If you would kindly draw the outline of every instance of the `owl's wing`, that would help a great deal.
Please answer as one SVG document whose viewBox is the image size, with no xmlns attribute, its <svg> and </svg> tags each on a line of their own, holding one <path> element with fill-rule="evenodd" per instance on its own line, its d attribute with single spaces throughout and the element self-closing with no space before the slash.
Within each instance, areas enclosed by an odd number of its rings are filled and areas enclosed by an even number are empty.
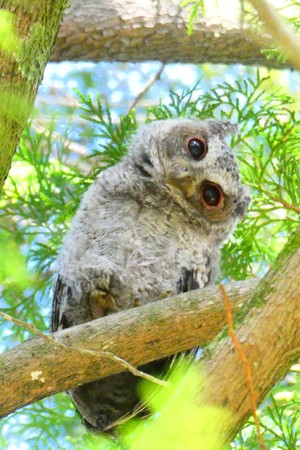
<svg viewBox="0 0 300 450">
<path fill-rule="evenodd" d="M 181 276 L 177 283 L 177 293 L 180 294 L 194 290 L 199 288 L 199 284 L 197 280 L 197 271 L 193 269 L 189 270 L 185 268 L 183 268 L 181 272 Z"/>
<path fill-rule="evenodd" d="M 69 327 L 66 320 L 65 315 L 61 314 L 61 307 L 63 304 L 71 302 L 72 294 L 71 288 L 65 284 L 60 276 L 58 276 L 55 287 L 54 292 L 52 306 L 51 327 L 51 331 L 54 332 L 60 328 L 64 329 Z"/>
<path fill-rule="evenodd" d="M 52 307 L 51 328 L 52 332 L 63 329 L 102 317 L 109 313 L 118 311 L 114 297 L 111 295 L 110 290 L 106 283 L 102 279 L 102 283 L 96 287 L 91 288 L 92 284 L 86 284 L 85 288 L 82 288 L 74 294 L 71 287 L 68 285 L 67 281 L 58 275 L 54 291 Z M 84 294 L 79 294 L 79 292 L 84 292 Z"/>
</svg>

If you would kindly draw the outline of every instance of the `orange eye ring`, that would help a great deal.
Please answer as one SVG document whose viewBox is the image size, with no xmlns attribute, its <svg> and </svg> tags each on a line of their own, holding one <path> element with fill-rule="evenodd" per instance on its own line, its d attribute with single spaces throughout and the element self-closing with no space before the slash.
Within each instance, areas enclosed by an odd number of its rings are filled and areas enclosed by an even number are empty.
<svg viewBox="0 0 300 450">
<path fill-rule="evenodd" d="M 207 144 L 205 140 L 201 138 L 197 137 L 193 137 L 187 141 L 186 148 L 187 153 L 189 157 L 196 161 L 199 161 L 205 157 L 207 153 Z"/>
<path fill-rule="evenodd" d="M 219 185 L 213 182 L 209 181 L 204 181 L 202 184 L 200 192 L 200 197 L 203 204 L 206 208 L 211 209 L 215 209 L 219 208 L 222 203 L 224 196 L 222 189 Z"/>
</svg>

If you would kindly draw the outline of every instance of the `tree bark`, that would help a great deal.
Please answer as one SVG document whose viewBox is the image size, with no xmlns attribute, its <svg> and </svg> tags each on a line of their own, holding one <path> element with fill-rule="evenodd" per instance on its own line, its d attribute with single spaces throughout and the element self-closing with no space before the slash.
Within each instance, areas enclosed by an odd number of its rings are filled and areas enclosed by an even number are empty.
<svg viewBox="0 0 300 450">
<path fill-rule="evenodd" d="M 41 338 L 34 338 L 13 348 L 0 356 L 0 418 L 23 406 L 50 395 L 124 370 L 122 366 L 108 357 L 98 357 L 88 354 L 83 354 L 73 348 L 87 349 L 99 352 L 103 351 L 110 352 L 137 366 L 211 341 L 222 328 L 226 322 L 224 302 L 217 286 L 192 292 L 115 314 L 53 334 L 56 339 L 68 347 L 63 348 L 55 346 Z M 257 279 L 232 283 L 228 287 L 233 307 L 237 309 L 243 305 L 257 284 Z"/>
<path fill-rule="evenodd" d="M 300 357 L 300 282 L 300 228 L 298 228 L 289 241 L 277 259 L 273 267 L 261 281 L 254 293 L 252 299 L 242 311 L 243 316 L 248 312 L 236 336 L 251 367 L 257 405 L 263 399 L 270 389 L 288 370 L 293 362 Z M 245 372 L 241 358 L 237 353 L 230 338 L 225 338 L 215 349 L 214 354 L 205 365 L 207 379 L 202 385 L 203 390 L 201 400 L 220 406 L 224 406 L 233 413 L 232 425 L 227 430 L 228 439 L 233 438 L 251 412 L 249 389 Z"/>
<path fill-rule="evenodd" d="M 218 9 L 215 8 L 215 2 L 205 1 L 205 18 L 199 12 L 199 19 L 195 24 L 191 36 L 187 36 L 187 31 L 190 13 L 187 8 L 183 9 L 180 6 L 181 0 L 145 0 L 141 2 L 137 0 L 114 0 L 110 1 L 82 0 L 73 0 L 65 16 L 51 55 L 51 61 L 61 61 L 65 60 L 80 61 L 135 61 L 158 60 L 164 62 L 203 63 L 207 62 L 228 64 L 237 63 L 249 65 L 265 65 L 271 67 L 284 67 L 283 63 L 268 59 L 260 50 L 271 47 L 271 40 L 265 35 L 258 33 L 258 29 L 253 29 L 244 22 L 241 7 L 241 2 L 237 0 L 228 0 L 224 2 L 218 2 Z"/>
<path fill-rule="evenodd" d="M 67 4 L 67 0 L 58 0 L 30 1 L 2 0 L 0 4 L 0 12 L 7 11 L 12 12 L 17 44 L 14 52 L 0 50 L 0 92 L 1 96 L 0 113 L 0 193 L 10 168 L 12 159 L 22 131 L 25 125 L 43 75 L 44 69 L 49 59 L 51 49 L 59 28 L 63 13 Z"/>
</svg>

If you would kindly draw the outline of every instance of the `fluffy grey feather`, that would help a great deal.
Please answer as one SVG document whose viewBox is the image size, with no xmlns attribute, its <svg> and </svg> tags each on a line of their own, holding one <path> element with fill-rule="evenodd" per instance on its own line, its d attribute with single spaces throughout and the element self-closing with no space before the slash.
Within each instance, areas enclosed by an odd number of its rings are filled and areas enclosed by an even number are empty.
<svg viewBox="0 0 300 450">
<path fill-rule="evenodd" d="M 132 143 L 128 153 L 119 164 L 104 171 L 84 195 L 60 254 L 58 264 L 58 272 L 53 304 L 52 330 L 69 327 L 115 312 L 151 302 L 167 293 L 172 294 L 206 286 L 215 282 L 219 270 L 220 246 L 246 212 L 250 199 L 249 190 L 241 185 L 237 164 L 231 148 L 226 145 L 224 138 L 227 134 L 236 132 L 236 125 L 222 120 L 171 119 L 154 122 L 141 128 Z M 137 379 L 129 373 L 121 373 L 71 390 L 70 395 L 88 427 L 99 432 L 133 409 L 138 401 L 136 394 Z M 148 365 L 148 371 L 160 370 L 160 364 Z"/>
</svg>

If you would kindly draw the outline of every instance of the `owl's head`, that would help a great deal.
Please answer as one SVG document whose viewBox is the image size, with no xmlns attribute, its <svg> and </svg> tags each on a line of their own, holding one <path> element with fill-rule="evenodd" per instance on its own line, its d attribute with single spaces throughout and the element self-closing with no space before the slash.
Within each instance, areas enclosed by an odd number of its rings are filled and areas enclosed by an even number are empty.
<svg viewBox="0 0 300 450">
<path fill-rule="evenodd" d="M 248 207 L 251 198 L 249 189 L 241 184 L 237 163 L 232 150 L 225 142 L 226 136 L 237 132 L 237 126 L 228 121 L 209 119 L 202 121 L 194 119 L 169 119 L 167 120 L 157 121 L 143 127 L 138 134 L 132 144 L 130 153 L 135 159 L 137 168 L 142 176 L 160 186 L 185 208 L 196 213 L 208 227 L 213 225 L 215 230 L 219 228 L 226 233 L 228 227 L 228 233 L 235 222 L 243 217 Z"/>
</svg>

